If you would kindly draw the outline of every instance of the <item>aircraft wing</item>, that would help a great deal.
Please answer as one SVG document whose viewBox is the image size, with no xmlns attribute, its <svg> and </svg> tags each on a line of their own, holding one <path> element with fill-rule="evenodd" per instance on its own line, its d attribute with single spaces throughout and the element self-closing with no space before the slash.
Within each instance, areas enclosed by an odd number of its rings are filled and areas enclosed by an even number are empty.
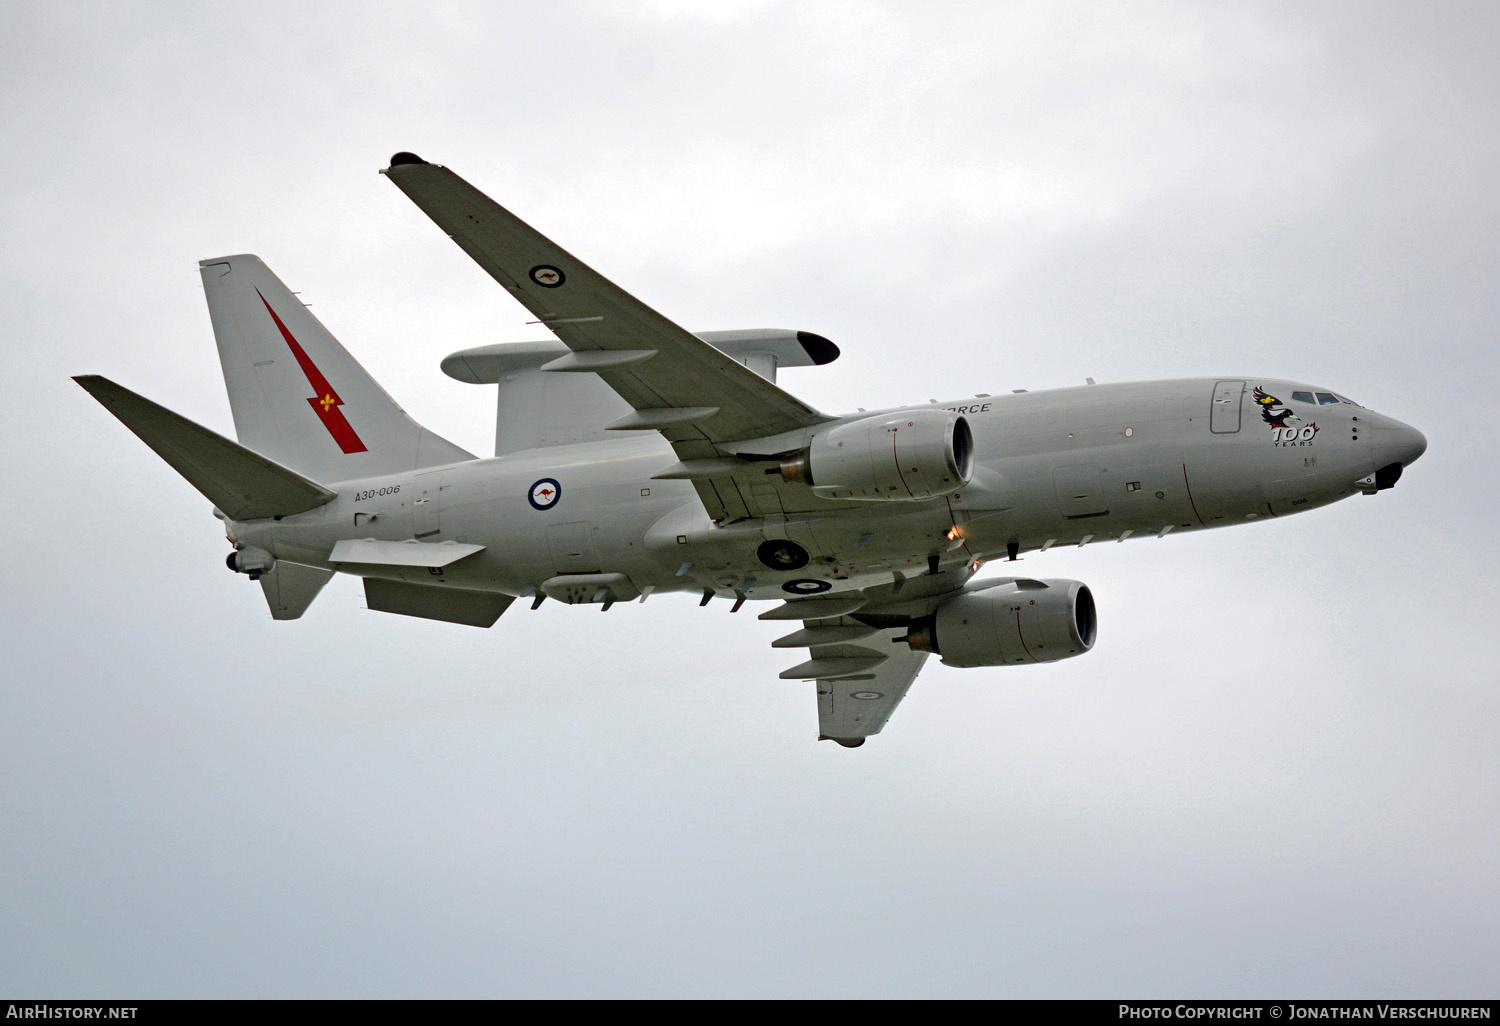
<svg viewBox="0 0 1500 1026">
<path fill-rule="evenodd" d="M 690 473 L 715 518 L 749 515 L 758 507 L 728 480 L 734 466 L 716 446 L 720 443 L 766 437 L 821 424 L 834 419 L 812 408 L 636 299 L 539 233 L 450 170 L 408 154 L 397 154 L 383 173 L 485 270 L 573 351 L 548 366 L 548 371 L 595 372 L 635 410 L 609 428 L 662 431 L 682 462 L 712 459 L 716 464 L 698 464 L 701 473 Z M 726 494 L 717 494 L 708 471 L 716 471 Z"/>
<path fill-rule="evenodd" d="M 942 600 L 961 591 L 974 572 L 972 566 L 962 565 L 934 574 L 855 592 L 791 600 L 759 615 L 760 620 L 802 622 L 803 627 L 772 642 L 774 649 L 807 649 L 810 658 L 780 673 L 781 679 L 816 680 L 820 739 L 833 740 L 847 747 L 858 747 L 866 737 L 879 733 L 919 673 L 929 654 L 913 650 L 904 642 L 913 621 L 931 614 Z"/>
<path fill-rule="evenodd" d="M 929 654 L 894 644 L 895 639 L 906 635 L 906 628 L 879 631 L 860 642 L 873 649 L 888 650 L 886 659 L 866 673 L 847 678 L 821 679 L 816 680 L 820 740 L 833 740 L 847 747 L 857 747 L 867 737 L 880 732 L 918 675 Z"/>
<path fill-rule="evenodd" d="M 772 642 L 775 648 L 808 647 L 810 659 L 781 673 L 782 679 L 815 679 L 821 740 L 833 740 L 846 747 L 856 747 L 881 730 L 922 668 L 928 655 L 901 644 L 909 628 L 873 627 L 848 615 L 804 620 L 802 629 Z M 807 604 L 793 601 L 789 607 Z M 822 612 L 815 607 L 808 612 Z"/>
</svg>

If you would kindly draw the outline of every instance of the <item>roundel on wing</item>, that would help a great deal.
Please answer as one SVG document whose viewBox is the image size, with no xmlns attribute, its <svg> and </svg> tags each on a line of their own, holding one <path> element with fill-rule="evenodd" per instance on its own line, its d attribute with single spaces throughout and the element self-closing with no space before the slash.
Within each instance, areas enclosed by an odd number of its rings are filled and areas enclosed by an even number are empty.
<svg viewBox="0 0 1500 1026">
<path fill-rule="evenodd" d="M 816 594 L 831 590 L 833 586 L 830 582 L 822 580 L 806 579 L 798 579 L 782 584 L 782 590 L 793 594 L 802 595 Z"/>
<path fill-rule="evenodd" d="M 533 267 L 529 273 L 530 278 L 538 285 L 547 288 L 558 288 L 566 281 L 564 273 L 558 267 L 543 264 Z"/>
<path fill-rule="evenodd" d="M 558 481 L 552 478 L 543 478 L 532 485 L 528 495 L 529 502 L 536 510 L 547 510 L 556 505 L 560 498 L 561 492 L 561 487 Z"/>
</svg>

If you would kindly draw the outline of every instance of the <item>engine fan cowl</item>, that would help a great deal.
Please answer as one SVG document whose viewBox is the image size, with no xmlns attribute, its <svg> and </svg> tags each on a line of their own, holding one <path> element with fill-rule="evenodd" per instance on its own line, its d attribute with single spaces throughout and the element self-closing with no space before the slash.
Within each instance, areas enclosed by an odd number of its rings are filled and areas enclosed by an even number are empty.
<svg viewBox="0 0 1500 1026">
<path fill-rule="evenodd" d="M 815 493 L 825 498 L 870 501 L 915 501 L 929 499 L 968 484 L 973 472 L 973 433 L 964 417 L 945 410 L 919 409 L 882 414 L 835 426 L 815 436 L 809 448 L 782 463 L 783 478 L 811 485 Z"/>
<path fill-rule="evenodd" d="M 1004 582 L 958 595 L 943 602 L 933 615 L 913 626 L 906 640 L 913 649 L 941 655 L 944 664 L 959 667 L 992 666 L 1050 662 L 1082 654 L 1092 649 L 1097 633 L 1097 613 L 1090 589 L 1080 582 L 1067 580 L 1022 580 Z"/>
</svg>

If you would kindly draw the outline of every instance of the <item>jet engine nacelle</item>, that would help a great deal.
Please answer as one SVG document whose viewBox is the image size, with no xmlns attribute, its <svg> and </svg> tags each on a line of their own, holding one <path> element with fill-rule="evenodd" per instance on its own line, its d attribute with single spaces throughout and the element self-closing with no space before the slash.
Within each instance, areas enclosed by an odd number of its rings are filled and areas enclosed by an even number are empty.
<svg viewBox="0 0 1500 1026">
<path fill-rule="evenodd" d="M 919 409 L 882 414 L 835 426 L 816 435 L 808 449 L 781 463 L 782 478 L 809 484 L 819 496 L 834 499 L 870 501 L 909 501 L 929 499 L 967 484 L 973 472 L 973 437 L 965 418 L 945 410 Z"/>
<path fill-rule="evenodd" d="M 912 649 L 941 655 L 944 664 L 960 667 L 993 666 L 1054 661 L 1082 654 L 1093 647 L 1097 630 L 1096 606 L 1087 586 L 1074 580 L 1016 580 L 990 585 L 952 597 L 940 604 L 933 615 L 913 625 L 906 640 Z"/>
</svg>

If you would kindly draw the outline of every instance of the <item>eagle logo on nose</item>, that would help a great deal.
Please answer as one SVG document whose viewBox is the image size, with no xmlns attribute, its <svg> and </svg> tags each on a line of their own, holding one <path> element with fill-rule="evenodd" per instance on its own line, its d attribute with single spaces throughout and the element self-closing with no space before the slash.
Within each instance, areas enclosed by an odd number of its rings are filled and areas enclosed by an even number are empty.
<svg viewBox="0 0 1500 1026">
<path fill-rule="evenodd" d="M 1266 423 L 1272 427 L 1281 428 L 1289 427 L 1289 421 L 1298 419 L 1296 415 L 1281 402 L 1278 398 L 1267 393 L 1258 386 L 1253 389 L 1253 399 L 1260 407 L 1262 416 Z"/>
<path fill-rule="evenodd" d="M 1290 423 L 1301 419 L 1276 398 L 1257 386 L 1253 391 L 1254 400 L 1261 410 L 1262 419 L 1270 426 L 1273 443 L 1282 446 L 1311 444 L 1320 429 L 1315 422 L 1299 425 Z"/>
</svg>

